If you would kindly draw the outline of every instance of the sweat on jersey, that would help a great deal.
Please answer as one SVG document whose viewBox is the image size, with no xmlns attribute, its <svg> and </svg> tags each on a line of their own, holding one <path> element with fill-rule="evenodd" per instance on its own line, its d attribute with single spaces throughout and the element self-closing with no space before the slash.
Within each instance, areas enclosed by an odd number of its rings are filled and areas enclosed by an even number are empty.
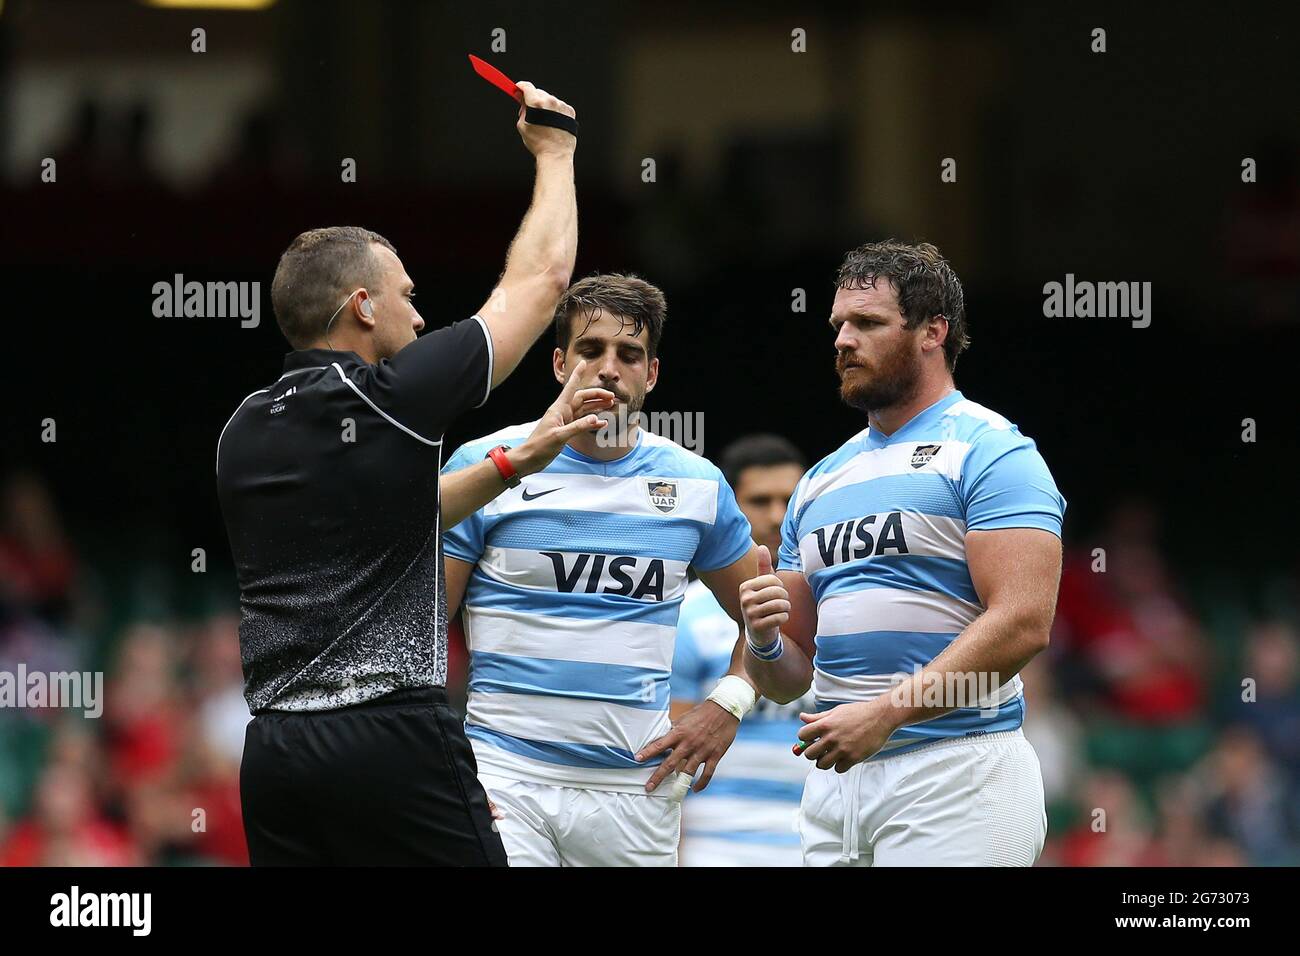
<svg viewBox="0 0 1300 956">
<path fill-rule="evenodd" d="M 788 506 L 777 568 L 803 572 L 818 604 L 813 686 L 821 711 L 846 702 L 869 700 L 888 690 L 897 679 L 929 663 L 984 611 L 967 566 L 965 539 L 968 531 L 1034 527 L 1060 536 L 1066 504 L 1034 443 L 1002 416 L 953 392 L 913 417 L 890 436 L 866 428 L 804 474 Z M 901 753 L 936 740 L 1012 730 L 1022 725 L 1024 709 L 1021 679 L 1016 674 L 977 703 L 896 731 L 877 757 Z"/>
<path fill-rule="evenodd" d="M 637 764 L 634 753 L 669 730 L 669 678 L 679 607 L 687 585 L 687 567 L 714 571 L 738 561 L 750 549 L 750 526 L 720 470 L 708 461 L 641 428 L 636 447 L 618 460 L 603 463 L 566 447 L 547 468 L 526 478 L 444 534 L 445 555 L 474 565 L 462 604 L 471 669 L 466 726 L 481 772 L 543 784 L 641 793 L 659 758 Z M 443 474 L 477 463 L 496 445 L 518 445 L 534 430 L 535 422 L 507 428 L 463 445 L 447 463 Z"/>
</svg>

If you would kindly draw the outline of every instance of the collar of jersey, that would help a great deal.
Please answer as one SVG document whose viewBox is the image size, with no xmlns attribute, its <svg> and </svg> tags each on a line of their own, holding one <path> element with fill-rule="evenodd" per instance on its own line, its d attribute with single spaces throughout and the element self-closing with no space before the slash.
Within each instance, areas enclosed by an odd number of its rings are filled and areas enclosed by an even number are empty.
<svg viewBox="0 0 1300 956">
<path fill-rule="evenodd" d="M 645 445 L 644 428 L 638 428 L 636 445 L 625 454 L 615 459 L 609 460 L 596 459 L 577 451 L 567 444 L 562 447 L 560 454 L 565 457 L 588 464 L 600 466 L 617 467 L 629 462 Z"/>
<path fill-rule="evenodd" d="M 874 429 L 869 429 L 867 440 L 868 447 L 879 448 L 901 441 L 908 441 L 909 437 L 931 425 L 942 415 L 945 410 L 964 398 L 958 389 L 919 412 L 890 435 L 885 436 Z"/>
<path fill-rule="evenodd" d="M 336 362 L 343 366 L 354 364 L 364 364 L 364 360 L 355 352 L 315 348 L 308 348 L 294 351 L 286 354 L 283 368 L 284 372 L 316 367 L 326 367 Z"/>
</svg>

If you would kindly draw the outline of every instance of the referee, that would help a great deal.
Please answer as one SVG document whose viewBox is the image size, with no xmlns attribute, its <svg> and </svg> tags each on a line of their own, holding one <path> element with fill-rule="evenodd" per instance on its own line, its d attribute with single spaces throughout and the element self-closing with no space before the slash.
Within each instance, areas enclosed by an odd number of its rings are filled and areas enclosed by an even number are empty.
<svg viewBox="0 0 1300 956">
<path fill-rule="evenodd" d="M 599 428 L 597 419 L 577 412 L 608 408 L 613 396 L 569 383 L 527 443 L 439 484 L 443 433 L 461 413 L 483 404 L 547 326 L 574 267 L 577 237 L 572 132 L 542 123 L 556 113 L 575 116 L 570 106 L 527 83 L 519 83 L 523 96 L 517 127 L 537 166 L 532 203 L 512 243 L 500 282 L 479 314 L 416 339 L 425 323 L 412 304 L 413 286 L 391 244 L 377 233 L 354 227 L 316 228 L 297 237 L 280 259 L 271 289 L 275 316 L 291 347 L 280 379 L 244 399 L 217 439 L 217 488 L 241 588 L 240 640 L 246 696 L 251 712 L 241 770 L 242 813 L 252 865 L 505 865 L 506 859 L 463 729 L 446 704 L 446 621 L 441 532 L 486 503 L 520 475 L 542 468 L 577 430 Z"/>
</svg>

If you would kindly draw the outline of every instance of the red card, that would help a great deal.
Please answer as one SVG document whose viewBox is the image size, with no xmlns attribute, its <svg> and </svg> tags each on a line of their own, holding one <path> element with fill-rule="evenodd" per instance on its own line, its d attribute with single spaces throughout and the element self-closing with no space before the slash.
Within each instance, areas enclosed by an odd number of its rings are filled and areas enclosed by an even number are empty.
<svg viewBox="0 0 1300 956">
<path fill-rule="evenodd" d="M 469 59 L 474 70 L 483 78 L 516 100 L 521 100 L 521 95 L 517 85 L 499 70 L 480 58 L 470 53 Z"/>
</svg>

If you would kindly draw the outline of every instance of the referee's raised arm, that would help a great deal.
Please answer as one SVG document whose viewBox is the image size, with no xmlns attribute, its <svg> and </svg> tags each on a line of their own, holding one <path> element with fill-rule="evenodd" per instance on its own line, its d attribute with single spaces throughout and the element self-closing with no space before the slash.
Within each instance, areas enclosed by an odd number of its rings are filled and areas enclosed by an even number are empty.
<svg viewBox="0 0 1300 956">
<path fill-rule="evenodd" d="M 576 137 L 561 129 L 525 122 L 525 105 L 576 116 L 572 107 L 529 83 L 521 81 L 518 86 L 524 98 L 517 123 L 522 139 L 536 159 L 537 170 L 532 202 L 510 247 L 501 278 L 479 314 L 486 320 L 492 339 L 494 356 L 492 388 L 504 381 L 550 323 L 559 299 L 568 285 L 575 263 L 577 244 L 577 214 L 573 165 Z"/>
</svg>

